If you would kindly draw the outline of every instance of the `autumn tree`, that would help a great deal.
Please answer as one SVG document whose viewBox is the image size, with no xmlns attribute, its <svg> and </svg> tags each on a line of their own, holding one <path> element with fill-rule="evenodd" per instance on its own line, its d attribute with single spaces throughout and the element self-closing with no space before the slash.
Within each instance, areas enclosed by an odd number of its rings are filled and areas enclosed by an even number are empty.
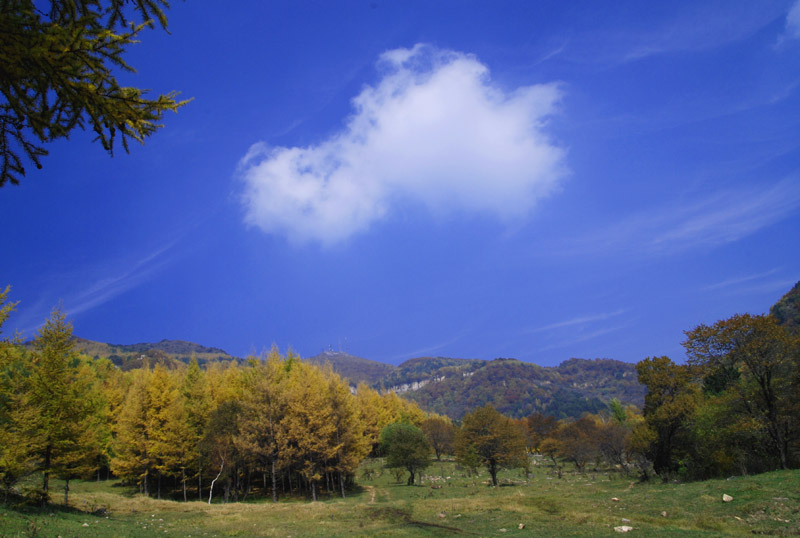
<svg viewBox="0 0 800 538">
<path fill-rule="evenodd" d="M 212 469 L 217 471 L 216 477 L 211 481 L 209 495 L 209 505 L 212 499 L 214 487 L 217 481 L 222 479 L 224 484 L 224 500 L 228 502 L 232 489 L 238 497 L 238 489 L 235 484 L 241 463 L 240 456 L 240 448 L 236 441 L 239 434 L 239 425 L 242 409 L 240 402 L 236 400 L 230 400 L 222 403 L 211 413 L 207 432 L 203 442 L 204 451 Z"/>
<path fill-rule="evenodd" d="M 687 339 L 684 343 L 690 363 L 697 371 L 702 380 L 704 392 L 718 395 L 727 392 L 737 394 L 735 411 L 750 418 L 755 429 L 764 432 L 770 455 L 781 469 L 786 469 L 793 463 L 790 445 L 797 441 L 800 426 L 797 407 L 798 397 L 797 373 L 800 368 L 800 340 L 778 324 L 773 316 L 743 314 L 719 321 L 712 326 L 700 325 L 686 332 Z"/>
<path fill-rule="evenodd" d="M 124 403 L 119 410 L 114 428 L 113 456 L 111 460 L 111 471 L 117 476 L 130 483 L 136 484 L 145 495 L 149 494 L 150 478 L 153 467 L 153 462 L 149 452 L 150 443 L 149 439 L 150 433 L 148 428 L 151 407 L 148 386 L 151 371 L 139 369 L 129 373 L 130 384 L 125 397 Z"/>
<path fill-rule="evenodd" d="M 247 376 L 243 398 L 238 441 L 241 448 L 264 466 L 264 489 L 267 489 L 267 469 L 270 475 L 272 502 L 278 502 L 277 484 L 278 472 L 280 468 L 280 446 L 284 430 L 281 421 L 286 411 L 287 402 L 283 385 L 288 375 L 284 363 L 277 350 L 273 348 L 264 361 L 256 360 Z"/>
<path fill-rule="evenodd" d="M 579 472 L 583 473 L 588 463 L 598 457 L 600 452 L 598 443 L 599 429 L 597 424 L 590 415 L 585 415 L 577 420 L 563 425 L 554 436 L 558 441 L 557 451 L 559 456 L 565 460 L 573 463 Z"/>
<path fill-rule="evenodd" d="M 186 419 L 186 410 L 177 385 L 177 379 L 159 364 L 152 372 L 147 389 L 150 407 L 146 423 L 148 445 L 147 450 L 156 475 L 157 498 L 161 499 L 162 479 L 166 476 L 180 476 L 183 487 L 184 499 L 186 495 L 186 470 L 193 444 L 190 429 Z"/>
<path fill-rule="evenodd" d="M 328 462 L 335 458 L 337 450 L 335 439 L 336 428 L 332 411 L 325 392 L 325 380 L 320 370 L 310 364 L 299 361 L 291 363 L 291 370 L 286 387 L 288 402 L 286 412 L 281 422 L 286 434 L 281 441 L 281 454 L 295 465 L 303 478 L 310 486 L 313 501 L 317 500 L 318 483 L 323 478 Z"/>
<path fill-rule="evenodd" d="M 41 158 L 49 153 L 42 145 L 67 136 L 76 128 L 92 130 L 106 151 L 112 153 L 117 142 L 128 152 L 130 139 L 142 142 L 159 128 L 164 111 L 176 111 L 187 101 L 177 101 L 175 92 L 148 99 L 146 90 L 120 85 L 117 72 L 135 72 L 124 57 L 127 48 L 135 43 L 144 29 L 153 25 L 153 18 L 166 30 L 167 19 L 164 11 L 170 6 L 167 0 L 53 0 L 42 2 L 31 0 L 0 1 L 0 187 L 7 182 L 17 185 L 26 172 L 24 164 L 26 160 L 41 168 Z"/>
<path fill-rule="evenodd" d="M 443 416 L 433 416 L 424 420 L 421 425 L 421 429 L 425 434 L 435 454 L 437 461 L 440 461 L 443 454 L 452 454 L 456 428 L 448 418 Z"/>
<path fill-rule="evenodd" d="M 374 453 L 379 444 L 379 437 L 382 430 L 385 426 L 393 422 L 393 417 L 390 411 L 384 404 L 384 400 L 378 392 L 370 387 L 362 381 L 357 387 L 356 394 L 356 399 L 360 417 L 364 430 L 364 434 L 368 441 L 371 447 L 371 452 Z"/>
<path fill-rule="evenodd" d="M 558 428 L 558 422 L 554 417 L 537 412 L 534 412 L 525 419 L 525 428 L 528 446 L 528 451 L 533 452 L 539 450 L 543 441 L 554 431 Z"/>
<path fill-rule="evenodd" d="M 645 453 L 653 463 L 654 471 L 665 479 L 679 470 L 681 455 L 693 445 L 690 420 L 697 407 L 698 399 L 698 389 L 692 384 L 689 368 L 675 363 L 666 356 L 645 359 L 636 364 L 636 368 L 640 382 L 647 387 L 643 412 L 645 422 L 639 431 L 635 431 L 638 449 Z"/>
<path fill-rule="evenodd" d="M 188 439 L 187 468 L 190 467 L 197 480 L 197 497 L 202 500 L 202 485 L 204 461 L 201 445 L 202 440 L 205 435 L 212 407 L 211 395 L 209 391 L 205 373 L 200 369 L 197 358 L 193 356 L 183 378 L 180 389 L 184 408 Z"/>
<path fill-rule="evenodd" d="M 327 382 L 327 395 L 329 404 L 331 408 L 331 418 L 334 428 L 332 441 L 335 447 L 335 455 L 330 467 L 337 473 L 341 496 L 345 498 L 345 484 L 354 474 L 359 465 L 370 451 L 371 447 L 368 439 L 364 432 L 364 425 L 361 420 L 357 402 L 349 390 L 349 385 L 328 367 L 322 372 Z"/>
<path fill-rule="evenodd" d="M 520 427 L 511 419 L 501 414 L 489 404 L 464 416 L 461 427 L 455 437 L 456 460 L 466 462 L 476 459 L 481 464 L 486 466 L 491 476 L 493 485 L 497 486 L 497 474 L 500 469 L 506 467 L 525 467 L 527 457 L 525 436 Z"/>
<path fill-rule="evenodd" d="M 398 422 L 387 425 L 382 431 L 380 438 L 381 451 L 385 456 L 387 466 L 391 468 L 404 468 L 410 473 L 406 485 L 414 485 L 416 474 L 427 467 L 430 463 L 431 447 L 421 429 L 409 423 Z"/>
</svg>

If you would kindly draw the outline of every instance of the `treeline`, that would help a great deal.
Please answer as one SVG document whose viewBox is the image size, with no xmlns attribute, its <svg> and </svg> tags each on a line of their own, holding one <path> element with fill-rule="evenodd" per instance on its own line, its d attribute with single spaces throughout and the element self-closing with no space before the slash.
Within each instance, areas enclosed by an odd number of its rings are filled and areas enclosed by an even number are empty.
<svg viewBox="0 0 800 538">
<path fill-rule="evenodd" d="M 559 421 L 536 412 L 524 420 L 529 448 L 551 458 L 553 465 L 569 460 L 581 471 L 589 464 L 609 463 L 626 472 L 636 469 L 645 479 L 654 474 L 662 478 L 691 480 L 757 473 L 800 466 L 800 338 L 769 315 L 737 315 L 710 325 L 700 325 L 687 332 L 683 343 L 688 359 L 685 364 L 677 364 L 667 357 L 648 358 L 636 364 L 639 381 L 648 388 L 642 413 L 632 406 L 623 407 L 617 400 L 612 400 L 608 412 L 586 415 L 575 421 Z"/>
<path fill-rule="evenodd" d="M 362 384 L 354 395 L 347 384 L 329 368 L 319 368 L 273 349 L 266 357 L 251 358 L 246 365 L 212 365 L 203 371 L 195 360 L 185 369 L 168 370 L 162 366 L 123 372 L 107 360 L 90 358 L 74 351 L 71 326 L 60 311 L 55 309 L 30 348 L 13 339 L 0 340 L 0 480 L 5 496 L 18 493 L 15 486 L 24 478 L 40 472 L 42 485 L 27 492 L 30 501 L 47 503 L 51 494 L 50 477 L 65 480 L 64 500 L 67 504 L 70 479 L 115 476 L 147 495 L 210 500 L 219 492 L 227 500 L 239 501 L 254 495 L 270 496 L 274 502 L 283 494 L 306 495 L 315 500 L 321 493 L 344 496 L 361 461 L 376 447 L 381 429 L 396 421 L 421 425 L 426 416 L 416 405 L 390 393 L 382 395 Z M 7 291 L 0 295 L 0 328 L 14 305 L 4 304 Z"/>
<path fill-rule="evenodd" d="M 686 333 L 685 347 L 688 359 L 687 364 L 677 364 L 667 357 L 649 358 L 637 364 L 639 379 L 648 388 L 643 411 L 645 423 L 634 432 L 634 447 L 647 456 L 657 474 L 663 477 L 681 477 L 691 479 L 754 473 L 800 467 L 800 337 L 786 329 L 771 315 L 737 315 L 709 326 L 700 325 Z"/>
<path fill-rule="evenodd" d="M 560 477 L 567 462 L 581 473 L 588 468 L 637 473 L 644 479 L 651 478 L 692 480 L 746 474 L 800 467 L 800 337 L 780 324 L 772 315 L 737 315 L 709 326 L 702 324 L 687 332 L 684 345 L 689 361 L 679 365 L 667 357 L 648 358 L 635 365 L 640 381 L 647 389 L 643 411 L 613 398 L 604 411 L 583 414 L 579 419 L 560 419 L 538 412 L 516 420 L 486 406 L 465 415 L 460 427 L 438 421 L 435 430 L 427 421 L 427 440 L 439 457 L 441 453 L 453 454 L 462 465 L 475 468 L 478 463 L 486 465 L 496 484 L 496 466 L 531 469 L 531 459 L 524 453 L 542 455 Z"/>
</svg>

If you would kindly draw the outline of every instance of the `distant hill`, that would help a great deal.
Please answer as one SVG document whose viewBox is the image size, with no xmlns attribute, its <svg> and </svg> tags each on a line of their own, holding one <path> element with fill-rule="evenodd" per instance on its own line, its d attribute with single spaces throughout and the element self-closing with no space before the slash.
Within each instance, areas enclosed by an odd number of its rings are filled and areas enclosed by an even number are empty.
<svg viewBox="0 0 800 538">
<path fill-rule="evenodd" d="M 799 282 L 774 305 L 770 309 L 770 314 L 776 318 L 780 324 L 784 326 L 796 335 L 800 335 L 800 282 Z"/>
<path fill-rule="evenodd" d="M 143 343 L 127 345 L 108 344 L 74 337 L 75 348 L 84 354 L 97 358 L 107 358 L 123 370 L 128 370 L 143 367 L 152 367 L 159 364 L 171 369 L 178 368 L 189 363 L 194 355 L 202 367 L 210 362 L 242 361 L 230 355 L 222 349 L 203 346 L 195 343 L 179 340 L 165 340 L 155 343 Z"/>
<path fill-rule="evenodd" d="M 346 353 L 329 351 L 326 351 L 315 356 L 305 359 L 306 361 L 319 366 L 330 364 L 334 371 L 344 378 L 348 379 L 353 386 L 357 385 L 362 381 L 370 385 L 374 385 L 397 368 L 395 366 L 350 355 Z"/>
<path fill-rule="evenodd" d="M 490 403 L 504 414 L 515 417 L 524 417 L 536 411 L 559 417 L 578 417 L 585 412 L 596 412 L 606 408 L 609 400 L 615 397 L 621 401 L 642 407 L 645 389 L 638 381 L 634 365 L 610 359 L 571 359 L 556 367 L 544 367 L 511 359 L 496 359 L 491 361 L 435 358 L 431 359 L 414 359 L 400 365 L 384 382 L 387 389 L 394 390 L 428 410 L 447 415 L 457 419 L 477 407 Z M 391 379 L 399 379 L 399 384 L 390 384 Z"/>
<path fill-rule="evenodd" d="M 606 408 L 609 400 L 616 397 L 623 402 L 642 407 L 645 389 L 638 382 L 634 365 L 608 359 L 571 359 L 556 367 L 544 367 L 512 359 L 481 360 L 440 357 L 413 358 L 395 366 L 339 352 L 327 351 L 304 360 L 320 366 L 327 364 L 354 386 L 362 381 L 379 390 L 391 390 L 419 404 L 423 409 L 458 418 L 477 407 L 490 403 L 503 413 L 515 417 L 524 417 L 536 411 L 559 417 L 578 417 L 585 412 L 596 412 Z M 173 369 L 185 367 L 194 355 L 202 367 L 211 362 L 243 361 L 221 349 L 179 340 L 163 340 L 159 342 L 124 345 L 97 342 L 75 337 L 76 349 L 90 356 L 108 358 L 121 369 L 151 368 L 158 365 Z"/>
</svg>

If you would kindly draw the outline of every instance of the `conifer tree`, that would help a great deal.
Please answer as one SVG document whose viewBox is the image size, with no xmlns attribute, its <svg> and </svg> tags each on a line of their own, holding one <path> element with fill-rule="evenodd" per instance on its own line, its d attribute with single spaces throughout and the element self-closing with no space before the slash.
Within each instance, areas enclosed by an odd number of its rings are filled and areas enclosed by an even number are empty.
<svg viewBox="0 0 800 538">
<path fill-rule="evenodd" d="M 184 377 L 181 388 L 181 392 L 185 414 L 186 425 L 188 429 L 187 440 L 189 441 L 186 466 L 193 469 L 197 480 L 197 492 L 198 498 L 202 499 L 202 476 L 204 460 L 201 448 L 201 442 L 206 432 L 212 404 L 205 373 L 200 368 L 196 356 L 193 356 Z"/>
<path fill-rule="evenodd" d="M 287 434 L 281 443 L 281 454 L 298 467 L 301 474 L 310 486 L 313 500 L 317 501 L 317 484 L 322 477 L 327 462 L 335 457 L 339 447 L 334 441 L 335 431 L 332 412 L 324 390 L 325 381 L 320 371 L 309 364 L 298 361 L 292 364 L 287 386 L 287 396 L 288 400 L 287 411 L 281 422 Z"/>
<path fill-rule="evenodd" d="M 370 442 L 364 432 L 364 424 L 361 420 L 357 403 L 350 391 L 348 384 L 344 381 L 328 367 L 323 373 L 327 381 L 328 398 L 332 414 L 332 421 L 334 428 L 334 444 L 336 448 L 336 454 L 333 466 L 338 475 L 341 496 L 345 498 L 345 483 L 346 477 L 352 476 L 358 466 L 371 449 Z"/>
<path fill-rule="evenodd" d="M 29 446 L 28 426 L 33 419 L 32 408 L 27 404 L 30 363 L 18 341 L 5 338 L 0 341 L 0 482 L 3 488 L 5 501 L 7 501 L 12 487 L 23 477 L 33 471 L 32 461 L 28 458 Z M 2 334 L 2 326 L 17 304 L 7 301 L 10 288 L 6 287 L 0 294 L 0 334 Z"/>
<path fill-rule="evenodd" d="M 281 421 L 286 412 L 287 401 L 283 386 L 287 376 L 284 362 L 276 348 L 272 348 L 265 361 L 253 360 L 253 365 L 248 374 L 243 399 L 243 406 L 238 439 L 238 443 L 243 450 L 264 467 L 264 488 L 267 488 L 266 479 L 267 469 L 270 476 L 272 501 L 277 503 L 277 476 L 280 464 L 280 448 L 284 434 L 284 428 Z"/>
<path fill-rule="evenodd" d="M 41 168 L 41 157 L 48 153 L 41 144 L 68 137 L 75 127 L 93 130 L 105 150 L 111 153 L 118 140 L 127 152 L 130 139 L 142 142 L 160 127 L 159 123 L 165 111 L 175 111 L 185 103 L 177 101 L 175 92 L 149 99 L 146 90 L 122 86 L 117 79 L 117 71 L 135 72 L 124 60 L 124 52 L 155 19 L 166 29 L 167 21 L 164 11 L 169 5 L 167 0 L 52 0 L 45 2 L 30 0 L 0 1 L 0 139 L 0 188 L 8 181 L 16 185 L 25 174 L 24 160 L 32 161 L 37 168 Z M 131 5 L 138 24 L 131 21 Z"/>
<path fill-rule="evenodd" d="M 46 500 L 49 489 L 49 479 L 54 470 L 69 477 L 71 468 L 83 459 L 78 454 L 85 450 L 89 438 L 84 435 L 92 420 L 89 394 L 92 379 L 80 372 L 80 359 L 73 349 L 72 334 L 72 325 L 66 321 L 65 314 L 59 309 L 54 309 L 44 326 L 39 330 L 34 345 L 34 362 L 30 380 L 28 405 L 33 408 L 35 417 L 30 426 L 30 443 L 31 455 L 36 458 L 43 475 L 42 490 Z"/>
<path fill-rule="evenodd" d="M 150 407 L 147 417 L 146 425 L 148 445 L 147 451 L 156 473 L 157 489 L 157 498 L 161 499 L 161 485 L 163 477 L 172 475 L 185 477 L 185 464 L 188 451 L 189 433 L 176 381 L 163 366 L 159 365 L 153 371 L 147 388 Z"/>
<path fill-rule="evenodd" d="M 149 436 L 148 425 L 151 406 L 148 385 L 151 371 L 142 369 L 129 372 L 130 386 L 126 394 L 125 400 L 119 411 L 118 418 L 114 427 L 115 436 L 113 445 L 114 453 L 111 463 L 111 471 L 117 476 L 139 486 L 141 493 L 149 494 L 149 481 L 152 468 L 152 461 L 148 452 L 149 444 Z"/>
</svg>

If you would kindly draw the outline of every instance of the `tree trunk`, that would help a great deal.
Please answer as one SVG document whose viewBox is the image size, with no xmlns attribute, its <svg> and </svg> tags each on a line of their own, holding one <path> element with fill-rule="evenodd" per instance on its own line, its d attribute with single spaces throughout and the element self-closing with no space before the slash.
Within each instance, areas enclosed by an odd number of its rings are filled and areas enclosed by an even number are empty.
<svg viewBox="0 0 800 538">
<path fill-rule="evenodd" d="M 68 477 L 65 481 L 64 492 L 64 505 L 68 507 L 68 503 L 69 483 L 69 479 Z"/>
<path fill-rule="evenodd" d="M 312 499 L 315 503 L 317 501 L 316 486 L 316 480 L 311 479 L 311 483 Z"/>
<path fill-rule="evenodd" d="M 345 488 L 344 477 L 344 473 L 340 472 L 339 475 L 339 479 L 341 491 L 342 498 L 345 498 Z"/>
<path fill-rule="evenodd" d="M 51 460 L 51 452 L 52 446 L 48 445 L 45 450 L 45 455 L 43 467 L 43 490 L 46 494 L 49 489 L 49 480 Z"/>
<path fill-rule="evenodd" d="M 278 503 L 277 488 L 276 471 L 275 464 L 275 460 L 273 457 L 271 460 L 271 468 L 272 490 L 272 497 L 273 503 Z"/>
<path fill-rule="evenodd" d="M 224 465 L 224 459 L 223 457 L 219 472 L 215 479 L 211 481 L 209 496 L 208 504 L 210 505 L 212 500 L 213 490 L 214 485 L 218 478 L 219 478 L 223 471 Z"/>
<path fill-rule="evenodd" d="M 182 478 L 183 494 L 183 498 L 184 502 L 187 502 L 187 496 L 186 477 L 185 468 L 183 467 L 181 468 Z"/>
<path fill-rule="evenodd" d="M 498 485 L 497 476 L 497 466 L 496 462 L 492 460 L 489 464 L 489 469 L 492 481 L 493 486 L 497 486 Z"/>
</svg>

